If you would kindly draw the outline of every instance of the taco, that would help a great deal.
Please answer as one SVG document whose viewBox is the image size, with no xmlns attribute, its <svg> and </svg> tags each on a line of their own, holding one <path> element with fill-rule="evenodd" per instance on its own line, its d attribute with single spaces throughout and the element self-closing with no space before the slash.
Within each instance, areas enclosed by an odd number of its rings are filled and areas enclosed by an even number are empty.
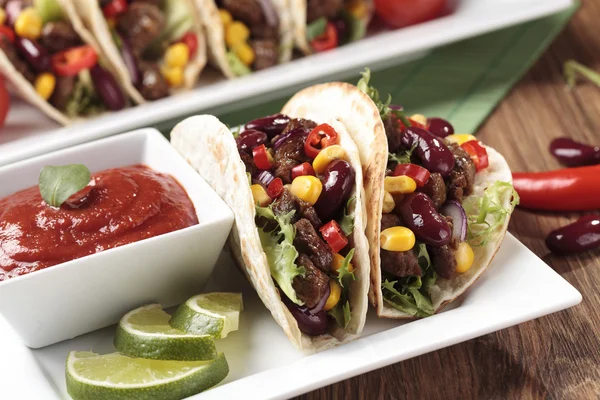
<svg viewBox="0 0 600 400">
<path fill-rule="evenodd" d="M 306 55 L 318 52 L 326 51 L 363 38 L 374 11 L 374 5 L 372 0 L 290 0 L 290 6 L 292 10 L 294 30 L 294 38 L 296 46 Z"/>
<path fill-rule="evenodd" d="M 286 0 L 195 0 L 206 31 L 211 62 L 217 66 L 228 79 L 242 76 L 291 60 L 293 45 L 291 18 Z"/>
<path fill-rule="evenodd" d="M 20 1 L 11 0 L 0 2 L 0 6 L 6 18 L 3 25 L 0 25 L 0 72 L 5 75 L 16 92 L 27 101 L 38 107 L 50 117 L 62 124 L 67 124 L 78 118 L 84 118 L 106 111 L 115 111 L 126 107 L 128 103 L 127 97 L 116 79 L 116 70 L 102 54 L 98 45 L 92 34 L 84 27 L 71 2 L 66 0 L 52 0 Z"/>
<path fill-rule="evenodd" d="M 306 352 L 315 352 L 355 339 L 363 329 L 368 303 L 369 272 L 368 259 L 368 244 L 365 234 L 366 211 L 358 150 L 343 125 L 334 119 L 322 120 L 295 119 L 281 114 L 250 122 L 237 138 L 213 116 L 198 116 L 187 119 L 176 126 L 171 133 L 171 143 L 227 203 L 235 214 L 235 223 L 229 241 L 231 251 L 238 266 L 245 274 L 267 308 L 295 346 Z"/>
<path fill-rule="evenodd" d="M 519 199 L 511 184 L 511 172 L 503 157 L 493 149 L 483 145 L 470 135 L 447 135 L 452 132 L 451 125 L 440 119 L 426 120 L 423 116 L 405 117 L 401 108 L 380 101 L 378 91 L 368 86 L 369 76 L 367 72 L 357 87 L 344 83 L 333 83 L 311 87 L 298 93 L 287 103 L 282 112 L 306 118 L 324 119 L 334 116 L 347 127 L 359 150 L 363 166 L 367 199 L 367 235 L 370 247 L 371 285 L 369 297 L 379 316 L 393 318 L 418 318 L 432 315 L 463 293 L 489 266 L 505 235 L 510 215 Z M 353 107 L 363 112 L 345 112 Z M 429 130 L 434 131 L 441 136 L 433 135 Z"/>
<path fill-rule="evenodd" d="M 154 0 L 138 1 L 116 0 L 73 0 L 81 17 L 89 29 L 93 32 L 106 56 L 117 68 L 120 80 L 134 101 L 141 103 L 166 97 L 178 91 L 190 89 L 196 82 L 206 63 L 206 46 L 201 23 L 192 0 Z"/>
</svg>

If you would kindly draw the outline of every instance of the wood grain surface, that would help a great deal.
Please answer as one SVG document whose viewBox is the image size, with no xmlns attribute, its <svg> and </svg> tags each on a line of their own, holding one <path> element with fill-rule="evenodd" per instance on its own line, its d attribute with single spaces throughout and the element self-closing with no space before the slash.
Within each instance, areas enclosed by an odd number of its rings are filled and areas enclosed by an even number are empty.
<svg viewBox="0 0 600 400">
<path fill-rule="evenodd" d="M 516 210 L 508 230 L 583 294 L 583 303 L 573 308 L 353 378 L 298 397 L 303 400 L 334 399 L 600 399 L 600 250 L 576 256 L 558 257 L 550 254 L 543 242 L 547 233 L 578 218 L 581 214 L 534 213 Z M 600 72 L 600 0 L 583 0 L 581 8 L 566 29 L 500 105 L 479 132 L 478 138 L 501 151 L 514 171 L 538 171 L 561 168 L 547 150 L 551 138 L 566 136 L 589 143 L 600 144 L 600 88 L 582 80 L 574 90 L 568 91 L 562 76 L 562 64 L 569 59 L 576 59 Z"/>
</svg>

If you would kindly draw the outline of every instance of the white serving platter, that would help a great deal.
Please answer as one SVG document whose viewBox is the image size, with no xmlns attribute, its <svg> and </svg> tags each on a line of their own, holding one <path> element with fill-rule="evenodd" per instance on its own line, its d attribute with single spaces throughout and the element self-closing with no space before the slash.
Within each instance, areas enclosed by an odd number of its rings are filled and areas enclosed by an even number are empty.
<svg viewBox="0 0 600 400">
<path fill-rule="evenodd" d="M 452 15 L 401 30 L 377 33 L 366 39 L 338 49 L 304 58 L 233 81 L 226 81 L 210 71 L 202 75 L 198 88 L 189 92 L 63 128 L 48 119 L 28 104 L 15 100 L 5 127 L 0 133 L 0 165 L 9 163 L 92 140 L 196 113 L 200 111 L 209 112 L 218 107 L 223 111 L 223 106 L 243 108 L 245 104 L 239 101 L 247 99 L 246 105 L 255 104 L 291 93 L 302 87 L 316 82 L 350 77 L 366 66 L 376 69 L 392 64 L 398 64 L 423 54 L 430 49 L 463 39 L 558 12 L 570 6 L 574 0 L 458 0 L 458 8 Z"/>
<path fill-rule="evenodd" d="M 227 253 L 223 253 L 205 291 L 243 291 L 245 309 L 241 318 L 239 330 L 217 344 L 219 350 L 224 351 L 231 369 L 229 376 L 219 386 L 190 398 L 199 400 L 246 399 L 285 399 L 375 369 L 467 340 L 576 305 L 581 301 L 581 294 L 509 233 L 489 270 L 464 295 L 443 312 L 426 319 L 405 323 L 377 318 L 371 310 L 366 325 L 363 337 L 351 343 L 309 356 L 304 355 L 295 349 L 240 273 L 235 268 Z M 0 399 L 68 399 L 65 386 L 64 365 L 69 350 L 90 350 L 101 353 L 115 352 L 112 342 L 115 329 L 111 327 L 38 350 L 27 349 L 4 321 L 0 319 Z"/>
</svg>

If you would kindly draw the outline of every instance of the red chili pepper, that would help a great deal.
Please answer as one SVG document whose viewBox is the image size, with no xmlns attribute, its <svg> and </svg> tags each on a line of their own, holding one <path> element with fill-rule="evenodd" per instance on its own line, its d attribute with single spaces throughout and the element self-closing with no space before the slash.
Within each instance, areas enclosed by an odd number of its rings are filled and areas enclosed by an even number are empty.
<svg viewBox="0 0 600 400">
<path fill-rule="evenodd" d="M 586 167 L 570 168 L 546 172 L 532 173 L 513 173 L 513 185 L 520 197 L 520 206 L 533 209 L 556 211 L 575 211 L 596 210 L 600 209 L 600 165 Z"/>
<path fill-rule="evenodd" d="M 6 36 L 8 40 L 12 43 L 14 43 L 15 39 L 15 34 L 13 30 L 9 27 L 5 25 L 0 25 L 0 35 L 2 35 Z"/>
<path fill-rule="evenodd" d="M 106 18 L 111 18 L 116 16 L 126 11 L 128 7 L 127 0 L 114 0 L 107 5 L 103 7 L 103 13 Z"/>
<path fill-rule="evenodd" d="M 328 22 L 324 33 L 311 41 L 311 45 L 312 49 L 316 52 L 321 52 L 332 49 L 338 47 L 338 34 L 334 24 L 330 22 Z"/>
<path fill-rule="evenodd" d="M 275 178 L 269 185 L 266 192 L 267 192 L 268 196 L 273 199 L 279 198 L 282 194 L 284 190 L 284 186 L 281 178 Z"/>
<path fill-rule="evenodd" d="M 292 168 L 291 173 L 292 180 L 299 176 L 309 175 L 316 176 L 314 169 L 310 163 L 306 162 L 303 163 Z"/>
<path fill-rule="evenodd" d="M 414 180 L 417 184 L 420 187 L 424 186 L 430 178 L 430 172 L 426 169 L 418 165 L 409 163 L 410 164 L 398 164 L 394 170 L 393 176 L 400 176 L 404 175 L 408 176 Z"/>
<path fill-rule="evenodd" d="M 88 45 L 82 45 L 84 46 L 75 47 L 58 53 L 52 56 L 52 66 L 57 75 L 64 76 L 72 76 L 76 75 L 81 71 L 93 67 L 98 61 L 98 55 L 92 46 Z"/>
<path fill-rule="evenodd" d="M 461 146 L 471 157 L 476 167 L 476 171 L 479 171 L 488 167 L 489 163 L 488 155 L 486 149 L 476 140 L 472 140 L 462 144 Z"/>
<path fill-rule="evenodd" d="M 190 58 L 194 57 L 198 48 L 198 42 L 197 37 L 194 33 L 190 31 L 185 34 L 179 41 L 183 43 L 188 47 L 189 51 Z"/>
<path fill-rule="evenodd" d="M 334 253 L 338 253 L 340 251 L 348 244 L 348 240 L 346 236 L 336 221 L 333 220 L 328 223 L 322 226 L 319 230 L 324 239 Z"/>
<path fill-rule="evenodd" d="M 261 170 L 270 170 L 274 165 L 272 157 L 268 152 L 265 145 L 263 144 L 257 147 L 252 150 L 254 162 L 257 167 Z"/>
<path fill-rule="evenodd" d="M 339 138 L 337 133 L 333 127 L 328 124 L 321 124 L 314 128 L 309 134 L 305 142 L 304 149 L 307 156 L 313 159 L 319 154 L 322 149 L 339 143 Z"/>
</svg>

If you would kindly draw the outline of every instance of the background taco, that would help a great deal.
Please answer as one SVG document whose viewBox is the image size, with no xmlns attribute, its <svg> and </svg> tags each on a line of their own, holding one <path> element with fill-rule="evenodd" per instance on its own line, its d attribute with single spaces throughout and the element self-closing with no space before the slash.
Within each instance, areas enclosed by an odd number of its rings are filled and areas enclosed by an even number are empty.
<svg viewBox="0 0 600 400">
<path fill-rule="evenodd" d="M 363 38 L 374 11 L 374 4 L 372 0 L 290 0 L 290 7 L 292 11 L 294 30 L 294 39 L 296 45 L 305 55 L 332 49 Z"/>
<path fill-rule="evenodd" d="M 16 92 L 27 101 L 36 106 L 59 123 L 66 124 L 77 118 L 83 118 L 109 110 L 119 110 L 127 106 L 128 100 L 115 77 L 116 69 L 102 54 L 95 38 L 84 26 L 71 2 L 66 0 L 41 0 L 21 2 L 2 2 L 3 11 L 6 16 L 6 24 L 1 26 L 0 39 L 0 70 L 7 78 Z"/>
<path fill-rule="evenodd" d="M 263 302 L 294 345 L 306 352 L 318 351 L 354 339 L 362 331 L 366 316 L 369 284 L 368 243 L 364 234 L 365 224 L 364 194 L 358 150 L 342 124 L 334 120 L 319 120 L 320 124 L 308 120 L 292 119 L 279 115 L 271 119 L 270 129 L 263 128 L 272 139 L 268 150 L 265 145 L 267 133 L 250 128 L 243 132 L 237 142 L 231 132 L 213 116 L 200 116 L 189 118 L 176 126 L 171 134 L 172 144 L 227 203 L 235 213 L 235 223 L 229 242 L 235 261 L 254 287 Z M 328 133 L 322 137 L 318 134 L 322 129 Z M 305 152 L 305 145 L 314 147 Z M 329 145 L 322 140 L 333 140 Z"/>
<path fill-rule="evenodd" d="M 429 164 L 430 171 L 419 165 L 419 155 L 424 156 L 410 143 L 403 143 L 401 134 L 405 131 L 403 123 L 412 124 L 403 115 L 400 109 L 381 102 L 377 91 L 368 86 L 368 76 L 359 85 L 363 90 L 345 83 L 332 83 L 311 87 L 296 94 L 283 108 L 283 112 L 310 118 L 327 118 L 334 115 L 347 127 L 359 150 L 364 171 L 368 221 L 367 234 L 370 246 L 371 276 L 370 300 L 376 308 L 379 316 L 395 318 L 412 318 L 432 315 L 465 291 L 487 268 L 500 245 L 507 229 L 510 214 L 518 199 L 511 186 L 511 173 L 503 157 L 491 148 L 486 146 L 488 165 L 477 172 L 469 154 L 456 144 L 451 144 L 440 137 L 431 139 L 444 148 L 450 160 L 444 177 Z M 425 170 L 427 176 L 420 186 L 418 176 L 405 171 L 408 166 Z M 427 215 L 421 212 L 420 206 L 427 207 Z M 441 191 L 438 197 L 430 191 L 435 189 Z M 350 108 L 362 111 L 349 113 Z"/>
<path fill-rule="evenodd" d="M 194 0 L 206 31 L 211 62 L 217 66 L 227 78 L 238 77 L 282 63 L 289 61 L 292 55 L 293 45 L 291 18 L 290 11 L 285 0 Z"/>
<path fill-rule="evenodd" d="M 175 92 L 193 87 L 206 63 L 206 46 L 201 23 L 192 0 L 162 0 L 129 2 L 125 0 L 73 0 L 79 14 L 87 26 L 94 34 L 107 58 L 116 66 L 119 78 L 130 95 L 137 103 L 166 97 Z"/>
</svg>

